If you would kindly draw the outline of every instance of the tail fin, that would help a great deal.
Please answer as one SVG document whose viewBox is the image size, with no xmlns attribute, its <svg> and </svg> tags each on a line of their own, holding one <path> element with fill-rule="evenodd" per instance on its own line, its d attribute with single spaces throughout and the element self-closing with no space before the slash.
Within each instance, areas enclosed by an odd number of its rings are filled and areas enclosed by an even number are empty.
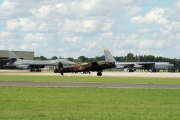
<svg viewBox="0 0 180 120">
<path fill-rule="evenodd" d="M 104 49 L 105 61 L 108 62 L 116 62 L 116 61 L 108 49 Z"/>
<path fill-rule="evenodd" d="M 9 58 L 12 59 L 20 59 L 11 51 L 9 51 L 8 54 L 9 54 Z"/>
</svg>

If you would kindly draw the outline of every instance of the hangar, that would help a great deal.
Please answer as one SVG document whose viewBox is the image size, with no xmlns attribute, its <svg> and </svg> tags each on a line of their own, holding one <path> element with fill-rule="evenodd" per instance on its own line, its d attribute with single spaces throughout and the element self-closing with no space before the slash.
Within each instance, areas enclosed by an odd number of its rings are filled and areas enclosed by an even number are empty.
<svg viewBox="0 0 180 120">
<path fill-rule="evenodd" d="M 6 62 L 7 64 L 10 60 L 9 59 L 8 50 L 0 50 L 0 69 L 19 69 L 13 66 L 4 66 L 2 65 L 6 65 Z M 18 58 L 22 59 L 34 60 L 34 52 L 30 51 L 13 51 L 15 55 L 16 53 L 17 57 L 20 57 Z"/>
</svg>

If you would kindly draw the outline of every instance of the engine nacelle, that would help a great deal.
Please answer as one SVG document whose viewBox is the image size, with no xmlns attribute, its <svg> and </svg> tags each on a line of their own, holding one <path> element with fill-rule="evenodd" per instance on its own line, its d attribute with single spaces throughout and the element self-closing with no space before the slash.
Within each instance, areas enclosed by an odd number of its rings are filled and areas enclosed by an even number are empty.
<svg viewBox="0 0 180 120">
<path fill-rule="evenodd" d="M 125 72 L 129 72 L 129 68 L 125 68 L 124 71 Z"/>
<path fill-rule="evenodd" d="M 29 68 L 29 65 L 17 65 L 16 67 L 20 68 L 24 68 L 25 69 Z"/>
<path fill-rule="evenodd" d="M 134 68 L 142 68 L 144 66 L 142 65 L 135 65 Z"/>
</svg>

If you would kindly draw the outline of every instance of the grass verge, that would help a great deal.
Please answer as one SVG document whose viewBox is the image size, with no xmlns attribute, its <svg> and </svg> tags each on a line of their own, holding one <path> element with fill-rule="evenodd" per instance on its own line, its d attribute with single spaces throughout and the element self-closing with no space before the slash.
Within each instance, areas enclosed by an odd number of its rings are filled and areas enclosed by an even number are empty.
<svg viewBox="0 0 180 120">
<path fill-rule="evenodd" d="M 180 90 L 178 89 L 131 89 L 95 88 L 74 88 L 52 87 L 0 87 L 0 119 L 49 119 L 77 120 L 82 119 L 102 120 L 107 119 L 116 120 L 131 120 L 135 119 L 142 120 L 148 119 L 153 120 L 161 119 L 166 120 L 176 120 L 180 119 Z"/>
</svg>

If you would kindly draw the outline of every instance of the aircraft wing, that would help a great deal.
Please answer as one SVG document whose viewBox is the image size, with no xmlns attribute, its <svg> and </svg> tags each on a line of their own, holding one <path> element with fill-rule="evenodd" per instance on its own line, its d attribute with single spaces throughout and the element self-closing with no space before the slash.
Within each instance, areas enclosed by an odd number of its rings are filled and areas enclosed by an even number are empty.
<svg viewBox="0 0 180 120">
<path fill-rule="evenodd" d="M 71 65 L 76 64 L 74 62 L 66 60 L 67 59 L 60 59 L 56 60 L 46 60 L 42 61 L 41 59 L 41 61 L 35 60 L 28 60 L 24 61 L 23 59 L 23 62 L 20 64 L 32 66 L 34 65 L 38 66 L 42 65 L 49 66 L 58 66 L 59 62 L 61 62 L 64 66 L 69 65 Z"/>
<path fill-rule="evenodd" d="M 116 64 L 116 68 L 149 68 L 149 67 L 154 65 L 156 63 L 154 62 L 127 62 L 123 63 L 122 61 L 122 63 L 120 62 Z"/>
<path fill-rule="evenodd" d="M 93 62 L 94 66 L 94 71 L 101 71 L 105 69 L 114 68 L 115 67 L 115 63 L 113 62 L 107 62 L 101 61 L 99 62 Z"/>
</svg>

